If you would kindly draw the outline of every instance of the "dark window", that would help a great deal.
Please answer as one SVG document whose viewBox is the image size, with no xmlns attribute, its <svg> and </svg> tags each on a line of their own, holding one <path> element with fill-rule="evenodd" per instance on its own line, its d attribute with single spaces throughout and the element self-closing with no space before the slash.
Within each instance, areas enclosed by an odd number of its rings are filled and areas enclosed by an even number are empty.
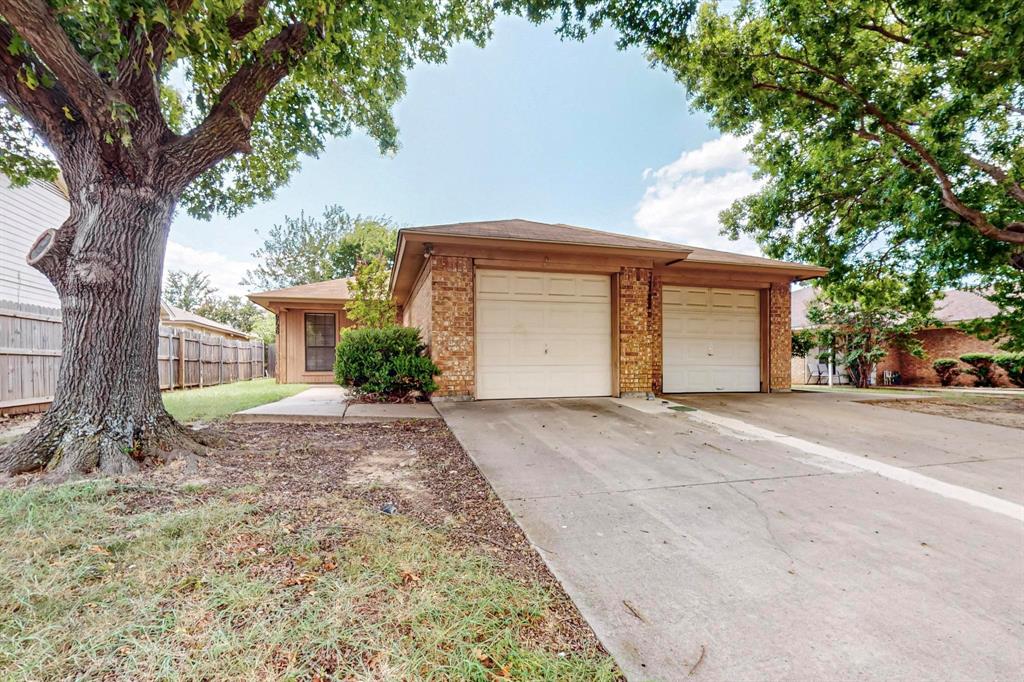
<svg viewBox="0 0 1024 682">
<path fill-rule="evenodd" d="M 336 328 L 335 313 L 306 313 L 304 317 L 305 335 L 305 371 L 331 371 L 333 367 L 336 340 L 335 333 Z"/>
</svg>

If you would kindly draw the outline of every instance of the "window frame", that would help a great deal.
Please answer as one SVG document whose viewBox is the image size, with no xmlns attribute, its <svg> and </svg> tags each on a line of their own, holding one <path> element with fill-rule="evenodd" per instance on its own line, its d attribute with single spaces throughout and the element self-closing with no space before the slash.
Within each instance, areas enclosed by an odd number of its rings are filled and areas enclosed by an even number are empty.
<svg viewBox="0 0 1024 682">
<path fill-rule="evenodd" d="M 337 341 L 337 313 L 328 311 L 304 311 L 303 316 L 303 334 L 304 368 L 304 372 L 330 372 L 333 368 L 333 361 L 328 369 L 311 369 L 309 349 L 329 348 L 334 349 Z M 310 345 L 308 327 L 309 323 L 308 319 L 310 315 L 315 316 L 330 316 L 331 320 L 331 337 L 333 341 L 330 345 Z"/>
</svg>

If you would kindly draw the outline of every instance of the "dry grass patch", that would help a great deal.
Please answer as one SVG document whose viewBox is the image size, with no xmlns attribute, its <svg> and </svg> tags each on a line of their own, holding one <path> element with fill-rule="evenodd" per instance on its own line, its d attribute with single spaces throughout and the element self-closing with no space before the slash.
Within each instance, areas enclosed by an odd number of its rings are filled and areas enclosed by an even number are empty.
<svg viewBox="0 0 1024 682">
<path fill-rule="evenodd" d="M 442 423 L 427 424 L 331 426 L 239 425 L 227 428 L 234 445 L 216 452 L 196 468 L 169 467 L 134 478 L 0 489 L 0 670 L 4 679 L 255 679 L 336 680 L 450 679 L 595 680 L 619 678 L 614 665 L 481 480 Z M 401 513 L 387 516 L 376 510 L 382 500 L 395 501 Z"/>
<path fill-rule="evenodd" d="M 890 408 L 948 417 L 1014 428 L 1024 429 L 1024 398 L 989 396 L 974 394 L 951 395 L 940 398 L 864 401 L 873 404 Z"/>
</svg>

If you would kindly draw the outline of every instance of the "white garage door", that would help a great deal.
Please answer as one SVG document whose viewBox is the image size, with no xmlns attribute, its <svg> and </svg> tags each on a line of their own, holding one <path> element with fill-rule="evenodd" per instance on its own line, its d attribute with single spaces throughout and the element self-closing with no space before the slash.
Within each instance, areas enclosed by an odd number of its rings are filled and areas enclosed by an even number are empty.
<svg viewBox="0 0 1024 682">
<path fill-rule="evenodd" d="M 760 346 L 759 295 L 756 290 L 742 290 L 665 286 L 663 292 L 663 390 L 667 393 L 679 392 L 760 391 Z"/>
<path fill-rule="evenodd" d="M 498 398 L 605 396 L 611 394 L 611 309 L 610 280 L 609 276 L 510 271 L 478 270 L 476 277 L 476 329 L 477 397 L 481 399 Z"/>
</svg>

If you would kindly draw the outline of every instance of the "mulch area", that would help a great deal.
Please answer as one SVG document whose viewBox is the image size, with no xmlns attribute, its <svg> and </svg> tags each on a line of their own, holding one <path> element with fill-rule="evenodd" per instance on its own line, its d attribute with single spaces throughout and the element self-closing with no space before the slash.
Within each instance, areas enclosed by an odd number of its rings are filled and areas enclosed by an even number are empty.
<svg viewBox="0 0 1024 682">
<path fill-rule="evenodd" d="M 223 423 L 215 427 L 226 443 L 200 458 L 148 469 L 122 482 L 142 484 L 128 503 L 136 510 L 170 508 L 181 503 L 179 492 L 183 484 L 199 489 L 198 499 L 232 490 L 252 491 L 238 499 L 257 503 L 265 513 L 284 512 L 299 520 L 317 523 L 345 520 L 325 518 L 324 497 L 352 499 L 376 511 L 393 504 L 399 513 L 444 533 L 456 547 L 494 556 L 496 568 L 512 580 L 541 583 L 552 595 L 551 609 L 555 626 L 543 633 L 544 644 L 560 651 L 604 651 L 590 628 L 442 420 L 421 420 L 389 423 L 344 424 Z M 28 485 L 35 476 L 8 478 L 7 485 Z"/>
<path fill-rule="evenodd" d="M 1024 398 L 1012 398 L 981 396 L 976 395 L 967 400 L 952 400 L 937 398 L 864 401 L 868 403 L 890 408 L 948 417 L 1020 429 L 1024 429 Z"/>
</svg>

